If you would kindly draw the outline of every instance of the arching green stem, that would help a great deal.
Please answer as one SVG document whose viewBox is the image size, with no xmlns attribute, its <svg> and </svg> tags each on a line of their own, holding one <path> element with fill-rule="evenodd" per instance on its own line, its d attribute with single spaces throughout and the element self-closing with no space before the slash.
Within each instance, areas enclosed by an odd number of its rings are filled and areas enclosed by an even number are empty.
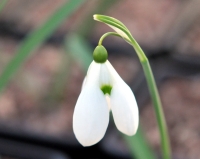
<svg viewBox="0 0 200 159">
<path fill-rule="evenodd" d="M 103 40 L 108 36 L 111 35 L 121 37 L 118 33 L 114 32 L 108 32 L 104 34 L 103 34 L 99 41 L 98 45 L 102 45 Z"/>
<path fill-rule="evenodd" d="M 133 37 L 129 37 L 131 41 L 128 42 L 132 45 L 136 52 L 139 58 L 144 71 L 150 93 L 153 103 L 159 130 L 160 134 L 161 144 L 163 155 L 163 159 L 170 159 L 171 157 L 171 153 L 170 144 L 167 127 L 163 110 L 162 105 L 160 99 L 160 95 L 159 97 L 158 91 L 153 74 L 148 60 L 146 56 L 143 51 Z M 104 38 L 110 35 L 118 36 L 121 37 L 119 34 L 111 32 L 107 32 L 109 33 L 106 33 L 101 37 L 99 41 L 99 45 L 101 45 Z"/>
<path fill-rule="evenodd" d="M 160 99 L 160 97 L 158 91 L 153 74 L 148 60 L 143 51 L 139 45 L 135 40 L 134 38 L 131 38 L 132 45 L 137 53 L 138 54 L 142 55 L 142 58 L 139 56 L 147 82 L 150 93 L 152 100 L 157 121 L 160 134 L 162 150 L 163 154 L 163 159 L 170 159 L 171 157 L 171 153 L 170 142 L 165 117 Z"/>
</svg>

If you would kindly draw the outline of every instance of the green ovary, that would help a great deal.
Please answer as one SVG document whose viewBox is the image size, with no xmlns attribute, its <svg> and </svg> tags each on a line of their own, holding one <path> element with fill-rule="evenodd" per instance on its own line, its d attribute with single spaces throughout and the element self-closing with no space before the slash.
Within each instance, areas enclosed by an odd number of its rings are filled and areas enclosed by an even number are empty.
<svg viewBox="0 0 200 159">
<path fill-rule="evenodd" d="M 101 46 L 97 46 L 94 51 L 93 54 L 93 58 L 95 62 L 100 63 L 105 63 L 108 57 L 108 55 L 107 51 L 104 46 L 100 45 Z"/>
<path fill-rule="evenodd" d="M 103 85 L 102 84 L 101 89 L 104 94 L 109 94 L 110 95 L 111 94 L 112 86 L 108 85 Z"/>
</svg>

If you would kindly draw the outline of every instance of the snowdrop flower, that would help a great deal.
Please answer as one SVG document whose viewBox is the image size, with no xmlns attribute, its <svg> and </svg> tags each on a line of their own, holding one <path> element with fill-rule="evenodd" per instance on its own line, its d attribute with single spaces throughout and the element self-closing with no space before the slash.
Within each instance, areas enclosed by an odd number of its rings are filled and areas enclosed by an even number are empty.
<svg viewBox="0 0 200 159">
<path fill-rule="evenodd" d="M 108 126 L 109 118 L 109 112 L 111 109 L 115 124 L 119 131 L 127 135 L 134 135 L 137 131 L 139 119 L 138 114 L 138 109 L 136 101 L 134 96 L 131 90 L 127 84 L 121 78 L 107 59 L 107 53 L 106 49 L 102 46 L 97 46 L 95 50 L 93 55 L 94 61 L 90 65 L 88 70 L 87 75 L 83 83 L 82 90 L 77 101 L 74 112 L 73 119 L 73 129 L 76 137 L 79 142 L 84 146 L 90 146 L 95 144 L 101 140 L 105 134 L 106 130 Z"/>
</svg>

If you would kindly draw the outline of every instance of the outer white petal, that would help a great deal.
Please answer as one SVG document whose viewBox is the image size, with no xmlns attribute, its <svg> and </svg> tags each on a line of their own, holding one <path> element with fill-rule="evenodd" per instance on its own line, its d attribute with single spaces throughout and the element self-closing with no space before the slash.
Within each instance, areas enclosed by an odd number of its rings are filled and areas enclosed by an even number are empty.
<svg viewBox="0 0 200 159">
<path fill-rule="evenodd" d="M 98 85 L 99 87 L 99 88 L 103 85 L 111 85 L 111 80 L 109 71 L 106 65 L 107 64 L 102 64 L 96 63 L 94 60 L 90 65 L 87 73 L 87 77 L 86 75 L 85 77 L 82 84 L 82 89 L 86 86 L 86 82 L 87 83 L 90 85 L 92 84 L 93 85 Z M 88 83 L 87 80 L 89 77 L 89 81 Z M 92 79 L 96 78 L 95 79 L 95 80 Z"/>
<path fill-rule="evenodd" d="M 99 78 L 101 65 L 98 64 L 94 62 L 90 65 L 89 71 L 88 69 L 87 79 L 79 97 L 76 104 L 73 117 L 73 129 L 76 137 L 80 143 L 84 146 L 90 146 L 94 144 L 95 144 L 102 139 L 106 131 L 108 125 L 109 119 L 109 111 L 105 97 L 103 93 L 100 89 L 98 83 L 99 85 Z"/>
<path fill-rule="evenodd" d="M 81 91 L 86 85 L 86 83 L 88 74 L 90 75 L 89 78 L 89 79 L 93 81 L 88 83 L 91 85 L 93 85 L 98 84 L 99 80 L 98 78 L 99 78 L 100 71 L 101 65 L 100 65 L 94 61 L 90 64 L 90 65 L 88 69 L 87 74 L 84 79 L 82 83 Z"/>
<path fill-rule="evenodd" d="M 86 83 L 87 77 L 86 75 L 84 79 L 84 81 L 83 79 L 81 90 L 83 89 Z"/>
<path fill-rule="evenodd" d="M 133 135 L 136 133 L 138 126 L 139 120 L 138 109 L 136 101 L 134 96 L 133 93 L 130 88 L 121 78 L 117 73 L 109 62 L 108 61 L 107 65 L 111 73 L 111 75 L 113 79 L 113 86 L 110 97 L 111 108 L 113 115 L 115 124 L 120 131 L 128 135 Z"/>
<path fill-rule="evenodd" d="M 88 83 L 91 87 L 91 85 L 98 85 L 99 83 L 99 79 L 101 68 L 101 64 L 97 63 L 94 61 L 90 64 L 90 65 L 87 72 L 87 76 L 86 76 L 84 81 L 82 82 L 84 82 L 84 86 L 86 86 Z"/>
<path fill-rule="evenodd" d="M 114 83 L 118 83 L 120 81 L 121 82 L 125 82 L 123 80 L 119 75 L 114 68 L 110 63 L 107 59 L 107 61 L 105 63 L 106 66 L 108 71 L 109 71 L 111 82 L 113 86 Z"/>
</svg>

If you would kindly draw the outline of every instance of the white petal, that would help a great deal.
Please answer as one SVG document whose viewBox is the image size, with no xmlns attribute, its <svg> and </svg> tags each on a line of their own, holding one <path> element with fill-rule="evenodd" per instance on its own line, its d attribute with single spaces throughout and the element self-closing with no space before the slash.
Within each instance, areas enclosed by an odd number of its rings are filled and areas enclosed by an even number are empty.
<svg viewBox="0 0 200 159">
<path fill-rule="evenodd" d="M 101 64 L 97 63 L 94 61 L 90 64 L 90 65 L 87 72 L 86 80 L 84 82 L 84 87 L 87 85 L 99 85 L 99 79 L 101 67 Z"/>
<path fill-rule="evenodd" d="M 135 134 L 137 130 L 138 126 L 139 119 L 138 114 L 138 109 L 136 101 L 134 96 L 132 92 L 128 86 L 125 83 L 123 84 L 113 86 L 112 92 L 110 98 L 111 106 L 112 114 L 113 112 L 114 121 L 118 129 L 122 132 L 130 136 Z"/>
<path fill-rule="evenodd" d="M 107 69 L 109 72 L 112 85 L 114 85 L 114 83 L 115 83 L 118 82 L 116 83 L 121 82 L 125 82 L 123 80 L 116 71 L 113 67 L 108 60 L 107 60 L 105 64 L 107 68 Z"/>
<path fill-rule="evenodd" d="M 73 118 L 73 129 L 76 137 L 80 143 L 84 146 L 90 146 L 95 144 L 100 141 L 103 137 L 106 131 L 108 125 L 109 119 L 109 111 L 104 94 L 102 92 L 98 87 L 85 87 L 81 93 L 76 104 L 74 113 Z"/>
<path fill-rule="evenodd" d="M 85 87 L 86 82 L 87 78 L 87 76 L 85 76 L 84 81 L 83 79 L 81 90 Z"/>
<path fill-rule="evenodd" d="M 113 79 L 113 86 L 110 97 L 110 101 L 112 113 L 113 113 L 114 121 L 118 129 L 122 132 L 128 135 L 133 135 L 136 133 L 138 126 L 139 121 L 138 110 L 137 104 L 134 96 L 133 93 L 130 88 L 121 78 L 109 62 L 106 63 L 111 73 L 111 75 Z"/>
<path fill-rule="evenodd" d="M 101 65 L 96 63 L 97 62 L 92 62 L 90 66 L 88 71 L 86 80 L 80 95 L 77 101 L 74 112 L 73 119 L 73 129 L 76 137 L 80 143 L 84 146 L 90 146 L 94 144 L 95 144 L 102 139 L 106 131 L 108 125 L 109 119 L 109 111 L 105 97 L 103 93 L 99 87 L 99 79 L 101 67 Z"/>
<path fill-rule="evenodd" d="M 94 85 L 99 85 L 99 77 L 101 70 L 101 64 L 99 64 L 94 61 L 93 60 L 89 67 L 87 73 L 87 74 L 84 79 L 82 85 L 82 90 L 86 85 L 87 84 L 91 85 L 89 86 Z M 87 80 L 88 78 L 89 80 L 89 81 Z"/>
</svg>

